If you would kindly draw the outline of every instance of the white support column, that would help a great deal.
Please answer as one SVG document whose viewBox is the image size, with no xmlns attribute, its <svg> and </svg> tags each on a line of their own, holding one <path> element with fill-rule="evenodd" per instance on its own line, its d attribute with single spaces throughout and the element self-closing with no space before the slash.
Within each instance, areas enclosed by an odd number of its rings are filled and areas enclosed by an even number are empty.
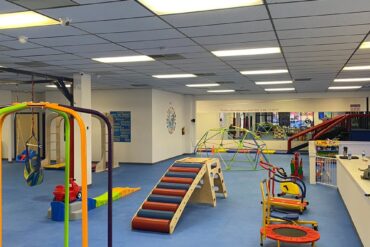
<svg viewBox="0 0 370 247">
<path fill-rule="evenodd" d="M 74 80 L 73 87 L 74 100 L 75 106 L 85 108 L 91 108 L 91 77 L 89 74 L 79 73 L 78 74 L 74 74 L 73 79 Z M 90 114 L 79 113 L 83 119 L 86 127 L 87 153 L 87 164 L 88 180 L 88 184 L 92 184 L 92 155 L 91 134 L 91 130 L 92 122 Z M 79 126 L 75 120 L 74 135 L 74 172 L 75 178 L 78 184 L 81 184 L 81 160 L 80 135 Z"/>
</svg>

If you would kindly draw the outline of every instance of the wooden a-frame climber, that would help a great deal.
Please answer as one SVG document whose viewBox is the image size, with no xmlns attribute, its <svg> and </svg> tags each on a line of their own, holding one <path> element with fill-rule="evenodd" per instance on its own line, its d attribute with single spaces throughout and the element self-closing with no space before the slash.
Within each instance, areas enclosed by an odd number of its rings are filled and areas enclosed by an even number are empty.
<svg viewBox="0 0 370 247">
<path fill-rule="evenodd" d="M 188 203 L 198 203 L 207 204 L 216 207 L 216 195 L 220 195 L 226 198 L 227 193 L 223 175 L 219 160 L 214 158 L 184 158 L 173 163 L 151 192 L 132 219 L 132 228 L 142 230 L 164 232 L 172 234 L 185 208 Z"/>
</svg>

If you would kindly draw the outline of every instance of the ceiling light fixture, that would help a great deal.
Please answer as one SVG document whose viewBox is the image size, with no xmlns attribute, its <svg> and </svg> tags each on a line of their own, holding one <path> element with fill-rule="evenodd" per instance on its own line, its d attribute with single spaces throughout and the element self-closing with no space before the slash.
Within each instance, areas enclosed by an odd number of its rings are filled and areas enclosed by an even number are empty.
<svg viewBox="0 0 370 247">
<path fill-rule="evenodd" d="M 271 85 L 286 84 L 291 84 L 294 82 L 292 81 L 258 81 L 260 82 L 255 82 L 256 85 Z"/>
<path fill-rule="evenodd" d="M 288 73 L 288 70 L 284 69 L 278 69 L 274 70 L 262 70 L 246 71 L 241 71 L 240 73 L 244 75 L 260 75 L 269 74 L 273 74 Z"/>
<path fill-rule="evenodd" d="M 343 68 L 343 70 L 348 71 L 364 70 L 370 70 L 370 65 L 365 65 L 367 66 L 348 66 Z"/>
<path fill-rule="evenodd" d="M 163 15 L 185 13 L 212 10 L 232 8 L 259 5 L 263 5 L 263 0 L 185 0 L 187 1 L 181 0 L 138 0 L 139 2 L 158 15 Z"/>
<path fill-rule="evenodd" d="M 362 86 L 332 86 L 327 89 L 332 90 L 345 90 L 358 89 L 362 88 Z"/>
<path fill-rule="evenodd" d="M 294 88 L 269 88 L 265 89 L 265 91 L 270 92 L 285 91 L 293 91 L 296 89 Z"/>
<path fill-rule="evenodd" d="M 230 50 L 226 50 L 212 51 L 212 53 L 216 56 L 221 57 L 236 56 L 240 56 L 259 55 L 272 54 L 281 53 L 281 51 L 279 47 L 271 47 L 267 48 L 258 48 L 250 49 Z"/>
<path fill-rule="evenodd" d="M 53 84 L 49 84 L 44 87 L 51 88 L 57 88 L 57 86 Z M 69 88 L 72 86 L 70 84 L 66 84 L 66 87 Z"/>
<path fill-rule="evenodd" d="M 217 83 L 209 83 L 207 84 L 186 84 L 187 87 L 216 87 L 221 85 Z"/>
<path fill-rule="evenodd" d="M 104 63 L 123 63 L 136 62 L 155 61 L 154 59 L 148 56 L 144 55 L 139 55 L 135 56 L 129 56 L 111 57 L 106 57 L 96 58 L 92 58 L 92 60 Z"/>
<path fill-rule="evenodd" d="M 370 41 L 366 41 L 368 42 L 363 42 L 360 47 L 360 49 L 369 49 L 370 47 Z"/>
<path fill-rule="evenodd" d="M 235 92 L 235 90 L 230 90 L 226 89 L 228 90 L 207 90 L 208 93 L 228 93 Z"/>
<path fill-rule="evenodd" d="M 196 75 L 192 74 L 165 74 L 161 75 L 152 75 L 152 77 L 160 79 L 168 79 L 185 78 L 192 78 L 197 77 Z"/>
<path fill-rule="evenodd" d="M 370 78 L 343 78 L 339 79 L 334 79 L 334 82 L 366 82 L 370 81 Z"/>
<path fill-rule="evenodd" d="M 0 29 L 3 29 L 22 28 L 40 26 L 55 25 L 59 24 L 59 21 L 50 18 L 46 16 L 40 14 L 33 11 L 25 11 L 23 12 L 16 12 L 12 13 L 0 14 Z"/>
</svg>

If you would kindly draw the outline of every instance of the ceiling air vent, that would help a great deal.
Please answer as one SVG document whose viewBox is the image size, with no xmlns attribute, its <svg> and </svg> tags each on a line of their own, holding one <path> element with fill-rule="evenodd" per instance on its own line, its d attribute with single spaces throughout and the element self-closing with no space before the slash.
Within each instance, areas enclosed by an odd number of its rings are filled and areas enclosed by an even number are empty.
<svg viewBox="0 0 370 247">
<path fill-rule="evenodd" d="M 301 82 L 310 81 L 313 79 L 311 78 L 300 78 L 293 80 L 296 82 Z"/>
<path fill-rule="evenodd" d="M 74 6 L 79 5 L 79 4 L 73 1 L 69 0 L 46 0 L 48 1 L 42 0 L 31 0 L 33 1 L 27 0 L 7 0 L 7 1 L 26 8 L 34 10 L 35 9 L 44 9 L 61 7 Z"/>
<path fill-rule="evenodd" d="M 195 73 L 196 76 L 214 76 L 217 74 L 213 73 Z"/>
<path fill-rule="evenodd" d="M 132 87 L 139 87 L 137 88 L 142 87 L 140 88 L 149 87 L 151 86 L 147 84 L 131 84 Z"/>
<path fill-rule="evenodd" d="M 230 84 L 234 84 L 234 82 L 232 81 L 217 81 L 219 82 L 215 82 L 221 85 Z"/>
<path fill-rule="evenodd" d="M 14 63 L 22 66 L 31 67 L 47 67 L 51 65 L 42 62 L 36 61 L 32 61 L 30 62 L 22 62 Z"/>
<path fill-rule="evenodd" d="M 150 55 L 150 57 L 158 61 L 167 60 L 179 60 L 184 59 L 186 58 L 179 54 L 161 54 L 159 55 Z"/>
</svg>

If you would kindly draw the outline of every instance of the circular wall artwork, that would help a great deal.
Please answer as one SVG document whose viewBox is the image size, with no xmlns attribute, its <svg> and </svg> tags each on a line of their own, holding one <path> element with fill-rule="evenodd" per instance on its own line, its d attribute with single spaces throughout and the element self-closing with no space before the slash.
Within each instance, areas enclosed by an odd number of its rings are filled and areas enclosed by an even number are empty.
<svg viewBox="0 0 370 247">
<path fill-rule="evenodd" d="M 168 132 L 171 134 L 173 134 L 176 128 L 176 115 L 174 107 L 170 104 L 170 106 L 167 111 L 167 118 L 166 120 Z"/>
</svg>

